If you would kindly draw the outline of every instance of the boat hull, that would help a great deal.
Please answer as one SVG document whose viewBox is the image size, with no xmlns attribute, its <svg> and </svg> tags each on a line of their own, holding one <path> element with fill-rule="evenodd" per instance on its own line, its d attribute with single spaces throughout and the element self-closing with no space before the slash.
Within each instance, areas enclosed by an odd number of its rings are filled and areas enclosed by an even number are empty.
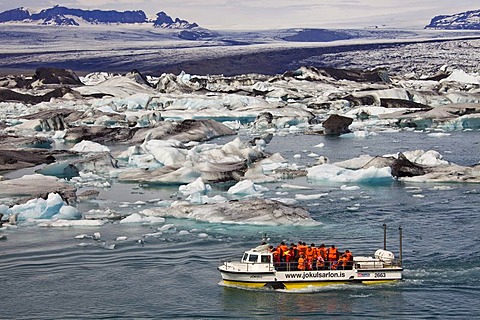
<svg viewBox="0 0 480 320">
<path fill-rule="evenodd" d="M 251 288 L 264 288 L 295 290 L 316 287 L 321 287 L 335 285 L 352 283 L 361 284 L 378 284 L 398 281 L 402 279 L 402 273 L 403 269 L 399 267 L 389 268 L 380 268 L 372 270 L 329 270 L 307 271 L 277 271 L 260 273 L 250 272 L 239 272 L 223 270 L 220 266 L 219 270 L 221 273 L 224 284 L 228 286 Z"/>
</svg>

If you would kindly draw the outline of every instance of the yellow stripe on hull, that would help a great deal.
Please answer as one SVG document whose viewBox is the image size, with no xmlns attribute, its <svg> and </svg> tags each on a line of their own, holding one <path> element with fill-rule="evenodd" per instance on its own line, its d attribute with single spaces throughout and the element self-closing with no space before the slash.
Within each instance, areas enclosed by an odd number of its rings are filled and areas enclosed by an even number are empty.
<svg viewBox="0 0 480 320">
<path fill-rule="evenodd" d="M 295 290 L 302 289 L 310 287 L 321 287 L 334 285 L 345 284 L 349 282 L 338 281 L 330 282 L 324 281 L 320 282 L 316 281 L 318 282 L 285 282 L 283 283 L 285 286 L 287 290 Z"/>
<path fill-rule="evenodd" d="M 251 288 L 261 288 L 265 286 L 267 284 L 264 282 L 243 282 L 239 281 L 223 280 L 224 284 L 231 286 L 239 286 Z"/>
</svg>

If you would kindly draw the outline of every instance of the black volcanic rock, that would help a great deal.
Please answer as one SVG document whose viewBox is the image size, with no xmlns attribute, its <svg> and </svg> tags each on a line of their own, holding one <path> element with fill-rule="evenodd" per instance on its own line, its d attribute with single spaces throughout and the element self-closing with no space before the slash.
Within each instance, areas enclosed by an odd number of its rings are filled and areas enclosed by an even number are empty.
<svg viewBox="0 0 480 320">
<path fill-rule="evenodd" d="M 404 153 L 399 153 L 398 158 L 391 165 L 391 172 L 392 176 L 397 178 L 404 177 L 410 177 L 422 175 L 426 173 L 423 167 L 413 163 L 405 157 Z"/>
<path fill-rule="evenodd" d="M 164 12 L 163 11 L 158 13 L 157 14 L 157 18 L 154 22 L 154 27 L 158 28 L 171 29 L 191 29 L 199 27 L 198 24 L 194 23 L 189 23 L 188 21 L 177 18 L 174 20 Z M 190 39 L 188 40 L 192 40 L 194 39 Z"/>
<path fill-rule="evenodd" d="M 35 80 L 40 80 L 44 84 L 54 84 L 75 85 L 84 85 L 74 71 L 65 69 L 55 68 L 47 68 L 41 67 L 36 70 L 34 77 Z"/>
<path fill-rule="evenodd" d="M 9 101 L 21 102 L 29 104 L 36 104 L 49 101 L 53 98 L 62 97 L 66 94 L 72 92 L 71 88 L 65 87 L 61 87 L 53 90 L 43 95 L 33 95 L 20 93 L 16 91 L 8 89 L 0 88 L 0 102 Z"/>
<path fill-rule="evenodd" d="M 442 15 L 436 16 L 431 20 L 430 24 L 425 27 L 427 29 L 437 29 L 460 30 L 480 30 L 480 10 L 473 10 L 475 11 L 470 11 L 459 13 L 452 15 Z"/>
<path fill-rule="evenodd" d="M 348 125 L 352 124 L 353 120 L 352 118 L 342 116 L 334 114 L 330 116 L 327 120 L 325 120 L 322 124 L 324 128 L 324 133 L 327 135 L 339 135 L 351 132 Z"/>
</svg>

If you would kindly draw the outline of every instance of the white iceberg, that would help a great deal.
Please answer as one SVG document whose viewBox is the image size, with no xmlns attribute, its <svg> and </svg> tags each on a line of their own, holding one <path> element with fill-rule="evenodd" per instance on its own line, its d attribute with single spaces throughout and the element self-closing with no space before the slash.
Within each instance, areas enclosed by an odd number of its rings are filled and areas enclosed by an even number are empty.
<svg viewBox="0 0 480 320">
<path fill-rule="evenodd" d="M 138 213 L 133 213 L 119 222 L 122 224 L 132 223 L 149 224 L 163 224 L 165 221 L 165 219 L 161 217 L 145 216 Z"/>
<path fill-rule="evenodd" d="M 107 147 L 98 143 L 86 140 L 82 140 L 82 141 L 78 143 L 73 147 L 69 150 L 81 153 L 85 153 L 104 152 L 110 152 L 110 149 Z"/>
<path fill-rule="evenodd" d="M 80 219 L 81 215 L 76 208 L 65 204 L 60 195 L 56 193 L 50 193 L 46 200 L 42 198 L 34 199 L 30 200 L 24 204 L 14 206 L 8 209 L 6 213 L 8 215 L 16 215 L 18 221 L 23 221 L 31 219 L 51 219 L 74 220 Z"/>
<path fill-rule="evenodd" d="M 179 188 L 179 192 L 186 196 L 197 194 L 204 195 L 211 191 L 211 186 L 207 184 L 204 183 L 201 177 L 199 177 L 194 181 L 186 185 L 181 185 Z"/>
<path fill-rule="evenodd" d="M 268 191 L 268 188 L 255 184 L 250 180 L 243 180 L 228 189 L 227 193 L 230 195 L 241 196 L 258 196 L 262 195 L 263 192 Z"/>
<path fill-rule="evenodd" d="M 352 170 L 339 167 L 332 164 L 323 164 L 307 169 L 307 177 L 310 181 L 317 182 L 349 183 L 375 184 L 388 182 L 393 180 L 391 173 L 391 169 L 388 167 L 380 168 L 370 167 L 366 169 Z"/>
</svg>

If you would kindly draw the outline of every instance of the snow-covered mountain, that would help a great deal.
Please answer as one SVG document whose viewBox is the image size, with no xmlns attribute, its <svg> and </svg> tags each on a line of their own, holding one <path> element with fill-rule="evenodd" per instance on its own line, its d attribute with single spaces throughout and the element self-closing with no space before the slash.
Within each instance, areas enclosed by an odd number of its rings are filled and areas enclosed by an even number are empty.
<svg viewBox="0 0 480 320">
<path fill-rule="evenodd" d="M 470 11 L 459 13 L 452 15 L 440 15 L 433 18 L 429 24 L 425 28 L 439 29 L 460 30 L 480 30 L 480 10 L 476 10 L 474 11 Z"/>
<path fill-rule="evenodd" d="M 188 21 L 177 18 L 173 19 L 164 12 L 158 12 L 156 20 L 150 20 L 142 10 L 130 11 L 123 11 L 121 12 L 113 10 L 92 10 L 74 9 L 56 5 L 58 6 L 45 9 L 37 13 L 33 13 L 22 7 L 5 11 L 0 13 L 0 23 L 11 22 L 20 22 L 41 24 L 48 25 L 60 25 L 77 26 L 81 24 L 137 24 L 141 23 L 152 24 L 156 27 L 168 29 L 190 29 L 199 27 L 196 23 L 189 23 Z"/>
</svg>

